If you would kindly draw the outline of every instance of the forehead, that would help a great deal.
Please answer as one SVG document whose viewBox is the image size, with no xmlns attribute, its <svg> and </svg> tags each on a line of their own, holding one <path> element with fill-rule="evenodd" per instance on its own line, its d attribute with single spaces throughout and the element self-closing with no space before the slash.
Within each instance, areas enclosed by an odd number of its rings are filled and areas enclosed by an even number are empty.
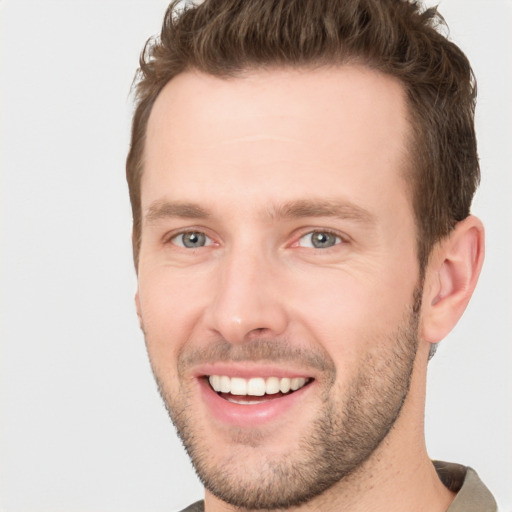
<svg viewBox="0 0 512 512">
<path fill-rule="evenodd" d="M 148 122 L 142 188 L 142 211 L 147 210 L 151 202 L 159 199 L 212 200 L 215 194 L 252 198 L 254 190 L 260 190 L 259 199 L 265 197 L 272 202 L 302 199 L 304 195 L 325 197 L 338 193 L 358 202 L 378 199 L 379 192 L 408 195 L 403 171 L 407 166 L 407 143 L 409 131 L 405 98 L 401 84 L 393 78 L 361 66 L 344 65 L 335 68 L 262 70 L 249 72 L 240 77 L 224 79 L 193 71 L 182 73 L 169 82 L 157 98 Z M 372 187 L 376 197 L 370 198 Z"/>
</svg>

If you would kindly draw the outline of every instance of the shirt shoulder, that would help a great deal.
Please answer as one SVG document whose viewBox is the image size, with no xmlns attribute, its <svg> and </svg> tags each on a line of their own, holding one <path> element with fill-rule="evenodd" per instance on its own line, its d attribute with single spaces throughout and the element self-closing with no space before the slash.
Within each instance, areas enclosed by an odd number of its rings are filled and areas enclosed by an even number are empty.
<svg viewBox="0 0 512 512">
<path fill-rule="evenodd" d="M 182 512 L 204 512 L 204 501 L 202 500 L 192 504 L 186 508 L 181 511 Z"/>
<path fill-rule="evenodd" d="M 474 469 L 458 464 L 434 461 L 434 465 L 440 479 L 447 488 L 458 493 L 446 512 L 497 512 L 497 505 L 495 500 L 491 493 L 481 480 Z"/>
</svg>

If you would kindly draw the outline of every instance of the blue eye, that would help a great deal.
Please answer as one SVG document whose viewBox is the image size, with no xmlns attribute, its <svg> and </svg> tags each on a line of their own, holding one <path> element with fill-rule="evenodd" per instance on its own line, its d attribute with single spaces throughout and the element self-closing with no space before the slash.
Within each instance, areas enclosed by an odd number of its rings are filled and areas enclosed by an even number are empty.
<svg viewBox="0 0 512 512">
<path fill-rule="evenodd" d="M 329 248 L 342 242 L 341 238 L 332 233 L 324 231 L 313 231 L 301 237 L 298 245 L 302 247 L 306 247 L 320 249 Z"/>
<path fill-rule="evenodd" d="M 203 233 L 199 232 L 192 231 L 188 232 L 181 233 L 172 238 L 172 242 L 176 245 L 180 247 L 187 248 L 200 248 L 206 246 L 211 245 L 212 240 Z"/>
</svg>

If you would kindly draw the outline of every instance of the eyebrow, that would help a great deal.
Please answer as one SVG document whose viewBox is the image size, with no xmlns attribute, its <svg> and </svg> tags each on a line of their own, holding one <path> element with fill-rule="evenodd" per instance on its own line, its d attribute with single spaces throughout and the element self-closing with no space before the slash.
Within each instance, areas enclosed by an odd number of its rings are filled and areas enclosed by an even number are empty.
<svg viewBox="0 0 512 512">
<path fill-rule="evenodd" d="M 204 219 L 210 217 L 211 213 L 204 208 L 194 203 L 186 202 L 172 202 L 160 200 L 152 203 L 145 214 L 144 220 L 146 224 L 150 224 L 162 219 L 171 218 Z"/>
<path fill-rule="evenodd" d="M 302 199 L 271 205 L 265 211 L 267 216 L 272 220 L 291 219 L 313 217 L 331 217 L 350 220 L 370 225 L 376 217 L 367 210 L 348 201 L 329 200 Z M 144 220 L 147 225 L 166 218 L 207 219 L 212 217 L 212 213 L 207 209 L 195 203 L 188 202 L 158 200 L 152 203 L 145 214 Z"/>
<path fill-rule="evenodd" d="M 347 201 L 333 200 L 317 200 L 305 199 L 303 200 L 297 200 L 289 202 L 271 207 L 268 212 L 271 218 L 275 220 L 311 217 L 332 217 L 351 220 L 362 223 L 367 224 L 374 222 L 375 216 L 367 210 L 359 206 Z"/>
</svg>

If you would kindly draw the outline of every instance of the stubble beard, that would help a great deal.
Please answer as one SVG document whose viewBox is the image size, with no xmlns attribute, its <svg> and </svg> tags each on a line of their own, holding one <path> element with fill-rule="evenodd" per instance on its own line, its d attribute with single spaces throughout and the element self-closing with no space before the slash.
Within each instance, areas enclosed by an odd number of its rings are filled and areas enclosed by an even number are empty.
<svg viewBox="0 0 512 512">
<path fill-rule="evenodd" d="M 421 301 L 421 288 L 414 293 L 414 302 L 402 323 L 392 336 L 392 351 L 389 343 L 374 343 L 380 349 L 370 352 L 355 377 L 346 388 L 342 398 L 337 396 L 333 385 L 324 395 L 320 412 L 311 426 L 302 436 L 298 448 L 277 458 L 268 455 L 261 448 L 261 462 L 258 468 L 245 468 L 242 458 L 231 455 L 221 460 L 214 459 L 202 433 L 202 427 L 194 419 L 186 391 L 173 395 L 166 389 L 162 379 L 155 373 L 160 393 L 183 444 L 203 485 L 214 495 L 230 505 L 250 510 L 285 509 L 307 503 L 360 468 L 371 456 L 392 428 L 399 415 L 408 393 L 418 344 L 417 336 Z M 257 448 L 260 440 L 258 434 L 240 430 L 233 433 L 233 443 Z M 267 351 L 266 360 L 281 359 L 284 349 L 275 343 L 263 341 L 255 352 Z M 324 365 L 333 382 L 335 377 L 334 363 L 325 353 Z"/>
</svg>

